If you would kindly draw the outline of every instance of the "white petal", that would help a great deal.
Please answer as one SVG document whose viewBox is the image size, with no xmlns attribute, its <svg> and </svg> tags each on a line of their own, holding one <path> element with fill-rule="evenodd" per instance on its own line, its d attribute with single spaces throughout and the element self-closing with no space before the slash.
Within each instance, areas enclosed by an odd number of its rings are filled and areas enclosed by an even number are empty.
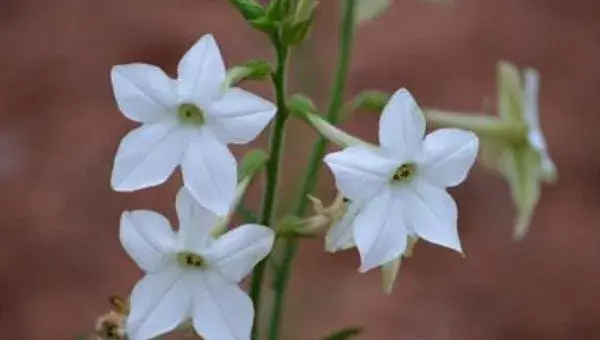
<svg viewBox="0 0 600 340">
<path fill-rule="evenodd" d="M 423 147 L 424 160 L 419 166 L 423 168 L 418 170 L 430 181 L 441 186 L 448 187 L 456 186 L 465 180 L 476 159 L 479 147 L 479 141 L 476 135 L 469 131 L 457 129 L 440 129 L 426 136 Z"/>
<path fill-rule="evenodd" d="M 406 202 L 399 197 L 397 192 L 390 189 L 385 189 L 371 200 L 359 213 L 354 222 L 354 238 L 361 257 L 361 266 L 359 271 L 365 272 L 373 268 L 384 264 L 400 256 L 405 250 L 407 243 L 407 230 L 404 216 L 406 213 L 405 209 Z"/>
<path fill-rule="evenodd" d="M 328 230 L 325 240 L 325 250 L 331 253 L 347 249 L 355 246 L 353 231 L 353 223 L 359 211 L 359 204 L 351 202 L 341 220 Z"/>
<path fill-rule="evenodd" d="M 173 251 L 174 245 L 175 235 L 168 221 L 164 216 L 152 211 L 135 211 L 131 212 L 123 212 L 121 216 L 120 229 L 120 240 L 124 248 L 131 258 L 146 272 L 153 272 L 162 268 L 168 261 L 168 252 Z"/>
<path fill-rule="evenodd" d="M 205 109 L 210 106 L 211 102 L 220 97 L 220 86 L 224 82 L 226 74 L 225 66 L 218 46 L 214 38 L 211 34 L 206 34 L 199 39 L 186 53 L 179 62 L 178 69 L 179 101 L 184 102 L 193 103 Z"/>
<path fill-rule="evenodd" d="M 379 124 L 379 140 L 381 145 L 385 148 L 392 150 L 400 157 L 410 158 L 415 153 L 420 151 L 421 145 L 425 132 L 425 119 L 418 105 L 408 90 L 404 89 L 399 89 L 391 98 L 382 113 Z"/>
<path fill-rule="evenodd" d="M 235 159 L 227 147 L 219 142 L 210 131 L 202 131 L 191 142 L 188 149 L 185 154 L 182 164 L 183 180 L 187 188 L 198 202 L 202 205 L 220 216 L 226 215 L 235 197 L 237 182 L 237 164 Z"/>
<path fill-rule="evenodd" d="M 155 66 L 137 63 L 136 64 L 118 65 L 113 67 L 111 71 L 111 79 L 114 95 L 120 110 L 126 117 L 134 121 L 146 123 L 155 122 L 173 116 L 177 101 L 176 83 L 166 75 L 162 70 Z"/>
<path fill-rule="evenodd" d="M 211 211 L 200 205 L 186 188 L 182 187 L 179 191 L 176 197 L 176 209 L 179 222 L 179 228 L 177 236 L 177 249 L 190 251 L 200 253 L 207 247 L 211 238 L 211 231 L 216 227 L 217 216 Z"/>
<path fill-rule="evenodd" d="M 409 187 L 407 191 L 408 198 L 406 204 L 408 205 L 407 218 L 411 230 L 415 232 L 418 236 L 432 243 L 462 252 L 457 226 L 457 207 L 453 198 L 447 193 L 445 189 L 435 186 L 422 179 L 416 179 Z"/>
<path fill-rule="evenodd" d="M 122 140 L 117 151 L 111 179 L 111 186 L 118 191 L 133 191 L 158 185 L 165 182 L 172 173 L 177 165 L 181 162 L 182 156 L 187 147 L 189 138 L 187 133 L 179 128 L 175 121 L 166 122 L 144 125 L 128 133 Z"/>
<path fill-rule="evenodd" d="M 239 88 L 232 88 L 220 100 L 213 102 L 209 110 L 210 128 L 219 140 L 223 143 L 244 144 L 248 143 L 256 138 L 271 120 L 275 116 L 276 110 L 276 106 L 272 103 L 258 96 Z"/>
<path fill-rule="evenodd" d="M 250 339 L 250 335 L 254 316 L 254 310 L 252 302 L 248 296 L 235 283 L 227 282 L 217 275 L 209 272 L 205 272 L 198 276 L 199 280 L 194 291 L 193 318 L 193 324 L 196 331 L 204 340 L 235 340 Z"/>
<path fill-rule="evenodd" d="M 531 130 L 540 130 L 539 117 L 539 110 L 538 106 L 539 96 L 539 85 L 540 81 L 538 72 L 533 69 L 526 69 L 524 72 L 524 118 L 528 125 Z"/>
<path fill-rule="evenodd" d="M 190 285 L 187 277 L 178 266 L 174 266 L 163 272 L 147 275 L 138 282 L 134 288 L 130 297 L 131 311 L 127 319 L 127 331 L 131 340 L 141 340 L 150 339 L 173 330 L 191 314 L 192 298 L 192 290 L 197 288 Z"/>
<path fill-rule="evenodd" d="M 333 172 L 338 190 L 346 197 L 353 201 L 360 203 L 370 199 L 389 183 L 393 173 L 399 164 L 395 161 L 386 158 L 374 152 L 361 147 L 350 147 L 341 151 L 328 154 L 324 159 L 325 162 Z"/>
<path fill-rule="evenodd" d="M 256 264 L 269 254 L 272 248 L 274 240 L 274 234 L 271 229 L 260 225 L 252 224 L 246 224 L 226 233 L 218 238 L 210 247 L 207 252 L 203 254 L 210 267 L 216 270 L 227 279 L 237 282 L 241 281 L 253 268 Z"/>
</svg>

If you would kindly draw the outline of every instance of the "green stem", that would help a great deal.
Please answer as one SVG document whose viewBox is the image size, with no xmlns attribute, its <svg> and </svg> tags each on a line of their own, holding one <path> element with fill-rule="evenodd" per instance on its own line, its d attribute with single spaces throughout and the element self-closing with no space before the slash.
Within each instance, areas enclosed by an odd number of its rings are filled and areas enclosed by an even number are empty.
<svg viewBox="0 0 600 340">
<path fill-rule="evenodd" d="M 338 121 L 343 103 L 343 98 L 349 67 L 354 32 L 355 0 L 343 0 L 342 15 L 338 60 L 334 78 L 330 102 L 327 113 L 327 120 L 334 124 Z M 279 339 L 281 323 L 285 300 L 285 295 L 287 288 L 293 260 L 298 248 L 297 240 L 291 239 L 285 239 L 284 252 L 281 265 L 277 270 L 274 282 L 275 297 L 274 306 L 271 316 L 268 340 L 275 340 Z M 295 212 L 298 217 L 305 214 L 308 203 L 307 195 L 314 190 L 317 183 L 319 169 L 326 150 L 326 140 L 321 137 L 314 146 L 309 160 L 308 167 L 299 196 Z"/>
<path fill-rule="evenodd" d="M 514 143 L 520 143 L 524 141 L 527 135 L 527 127 L 523 125 L 513 124 L 506 123 L 497 117 L 490 117 L 478 115 L 464 115 L 437 110 L 429 109 L 425 109 L 424 114 L 428 123 L 438 128 L 458 128 L 472 131 L 480 137 L 484 137 L 508 141 Z"/>
<path fill-rule="evenodd" d="M 272 131 L 269 145 L 269 160 L 266 168 L 267 176 L 267 180 L 262 203 L 262 209 L 260 221 L 261 225 L 271 226 L 275 208 L 280 166 L 284 140 L 284 132 L 288 114 L 286 98 L 287 63 L 290 49 L 282 44 L 278 36 L 272 36 L 271 39 L 276 51 L 277 57 L 277 67 L 275 72 L 272 76 L 276 97 L 276 102 L 278 109 Z M 266 258 L 256 266 L 253 272 L 250 292 L 250 296 L 254 304 L 256 313 L 252 333 L 252 339 L 258 339 L 258 333 L 260 310 L 260 300 L 267 260 Z"/>
</svg>

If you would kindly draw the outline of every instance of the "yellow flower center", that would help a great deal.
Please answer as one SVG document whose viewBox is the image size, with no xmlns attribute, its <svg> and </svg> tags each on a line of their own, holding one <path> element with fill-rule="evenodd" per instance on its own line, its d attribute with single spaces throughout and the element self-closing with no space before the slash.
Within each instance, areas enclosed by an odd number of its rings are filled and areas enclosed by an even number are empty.
<svg viewBox="0 0 600 340">
<path fill-rule="evenodd" d="M 179 264 L 183 267 L 194 269 L 201 269 L 205 267 L 205 262 L 203 258 L 201 256 L 191 252 L 182 252 L 177 254 L 177 260 Z"/>
<path fill-rule="evenodd" d="M 191 125 L 202 126 L 205 122 L 205 115 L 203 111 L 195 105 L 187 103 L 184 103 L 179 105 L 177 109 L 178 116 L 181 123 L 187 125 Z"/>
<path fill-rule="evenodd" d="M 412 178 L 414 174 L 416 169 L 415 164 L 411 163 L 406 163 L 397 168 L 392 177 L 392 181 L 397 182 L 403 182 L 408 180 Z"/>
</svg>

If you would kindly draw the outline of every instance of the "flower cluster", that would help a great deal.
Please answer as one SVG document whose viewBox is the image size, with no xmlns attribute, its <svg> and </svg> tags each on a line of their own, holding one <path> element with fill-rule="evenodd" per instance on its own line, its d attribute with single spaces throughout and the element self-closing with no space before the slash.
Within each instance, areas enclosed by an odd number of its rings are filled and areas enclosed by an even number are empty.
<svg viewBox="0 0 600 340">
<path fill-rule="evenodd" d="M 142 210 L 122 213 L 119 239 L 126 251 L 146 274 L 135 286 L 130 298 L 131 310 L 127 318 L 127 333 L 131 339 L 149 339 L 172 330 L 191 317 L 196 332 L 206 339 L 248 339 L 255 314 L 251 300 L 237 285 L 270 251 L 274 241 L 274 232 L 267 227 L 255 224 L 246 224 L 220 235 L 219 223 L 235 206 L 238 176 L 236 159 L 227 147 L 228 143 L 245 144 L 254 139 L 275 115 L 276 108 L 272 103 L 240 88 L 221 89 L 227 73 L 218 47 L 212 35 L 204 35 L 180 60 L 177 80 L 170 78 L 157 67 L 143 64 L 118 65 L 112 69 L 111 76 L 115 97 L 120 109 L 127 118 L 143 124 L 124 137 L 117 151 L 111 182 L 114 190 L 131 191 L 161 184 L 168 178 L 177 166 L 181 166 L 184 185 L 177 195 L 175 204 L 179 223 L 179 229 L 175 233 L 166 218 L 155 212 Z"/>
<path fill-rule="evenodd" d="M 111 185 L 115 191 L 130 192 L 163 184 L 179 166 L 183 183 L 174 200 L 179 227 L 175 231 L 165 216 L 146 210 L 123 211 L 120 222 L 120 241 L 126 252 L 145 273 L 131 291 L 127 305 L 100 318 L 96 327 L 97 337 L 150 339 L 183 327 L 207 340 L 233 340 L 256 339 L 260 297 L 266 262 L 277 240 L 284 240 L 283 260 L 269 259 L 274 272 L 275 305 L 268 338 L 277 340 L 283 297 L 296 240 L 325 230 L 324 249 L 331 253 L 356 248 L 360 256 L 359 273 L 381 268 L 384 291 L 390 294 L 403 257 L 409 257 L 419 239 L 463 254 L 458 228 L 459 214 L 457 204 L 447 190 L 465 181 L 478 156 L 481 142 L 482 160 L 507 177 L 519 212 L 514 235 L 523 237 L 539 197 L 540 181 L 555 179 L 556 171 L 541 130 L 538 113 L 539 76 L 528 68 L 522 78 L 517 68 L 505 62 L 500 65 L 499 117 L 463 117 L 437 110 L 422 110 L 408 90 L 401 88 L 391 95 L 363 91 L 352 104 L 381 110 L 377 146 L 335 127 L 340 114 L 354 24 L 382 14 L 391 1 L 344 1 L 339 66 L 327 119 L 318 114 L 311 100 L 299 94 L 288 98 L 286 91 L 286 65 L 291 48 L 307 38 L 318 2 L 275 0 L 266 8 L 254 0 L 230 0 L 252 27 L 268 35 L 276 50 L 277 66 L 257 59 L 227 70 L 216 41 L 211 34 L 202 36 L 181 58 L 175 80 L 155 66 L 138 63 L 114 66 L 110 75 L 117 105 L 126 118 L 141 124 L 122 139 L 115 156 Z M 292 116 L 309 123 L 323 138 L 315 144 L 296 213 L 274 222 L 278 179 L 286 120 Z M 268 170 L 260 216 L 242 206 L 242 200 L 252 177 L 264 164 Z M 319 168 L 324 163 L 335 180 L 337 195 L 332 205 L 326 208 L 319 199 L 312 197 Z M 229 144 L 248 144 L 254 139 L 274 120 L 268 156 L 264 151 L 249 152 L 240 163 L 230 150 Z M 273 80 L 277 104 L 234 86 L 240 80 Z M 229 222 L 236 211 L 246 211 L 248 223 L 229 229 Z M 249 296 L 239 285 L 253 271 Z M 307 199 L 312 199 L 315 215 L 304 217 Z M 338 145 L 340 150 L 326 154 L 325 141 Z M 437 128 L 426 134 L 427 121 Z"/>
</svg>

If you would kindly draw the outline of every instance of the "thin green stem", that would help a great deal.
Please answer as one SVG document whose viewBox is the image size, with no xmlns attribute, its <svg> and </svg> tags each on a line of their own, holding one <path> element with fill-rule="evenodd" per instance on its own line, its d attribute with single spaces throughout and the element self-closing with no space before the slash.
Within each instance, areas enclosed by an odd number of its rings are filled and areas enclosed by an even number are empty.
<svg viewBox="0 0 600 340">
<path fill-rule="evenodd" d="M 262 210 L 260 220 L 261 225 L 271 226 L 275 211 L 275 207 L 281 159 L 284 142 L 284 132 L 288 114 L 286 99 L 287 63 L 289 55 L 289 48 L 282 44 L 278 36 L 272 36 L 271 39 L 275 48 L 277 56 L 277 67 L 275 72 L 272 76 L 276 98 L 276 103 L 278 109 L 272 131 L 269 145 L 269 160 L 266 167 L 267 179 L 262 202 Z M 258 339 L 258 333 L 260 310 L 260 302 L 262 287 L 266 268 L 267 258 L 256 266 L 253 272 L 250 292 L 250 296 L 254 304 L 256 312 L 252 333 L 252 339 Z"/>
<path fill-rule="evenodd" d="M 338 121 L 343 103 L 343 97 L 349 68 L 354 32 L 355 0 L 343 0 L 338 60 L 334 78 L 330 102 L 327 113 L 327 120 L 334 124 Z M 276 272 L 274 284 L 275 296 L 274 306 L 271 316 L 268 340 L 279 340 L 282 316 L 285 302 L 285 297 L 292 265 L 298 246 L 297 241 L 292 239 L 286 239 L 284 245 L 284 252 L 281 265 Z M 308 203 L 307 195 L 314 190 L 318 179 L 318 172 L 321 162 L 326 150 L 326 142 L 325 138 L 320 138 L 315 145 L 310 156 L 307 170 L 300 193 L 295 211 L 297 217 L 305 214 Z"/>
<path fill-rule="evenodd" d="M 425 109 L 424 114 L 428 123 L 438 128 L 458 128 L 472 131 L 480 137 L 484 137 L 507 141 L 513 143 L 521 143 L 525 141 L 527 137 L 527 127 L 523 125 L 508 123 L 497 117 L 493 117 L 477 115 L 466 115 L 431 109 Z"/>
</svg>

